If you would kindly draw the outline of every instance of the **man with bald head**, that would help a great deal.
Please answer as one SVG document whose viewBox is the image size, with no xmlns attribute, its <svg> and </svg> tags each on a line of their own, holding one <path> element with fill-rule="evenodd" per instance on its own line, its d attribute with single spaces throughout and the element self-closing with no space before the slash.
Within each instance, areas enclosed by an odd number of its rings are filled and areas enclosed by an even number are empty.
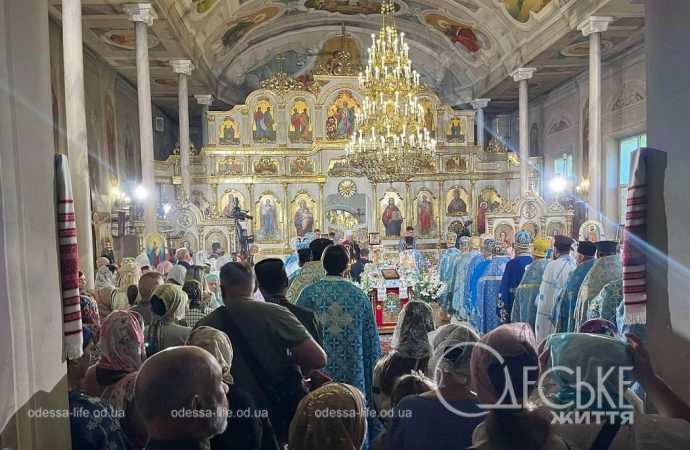
<svg viewBox="0 0 690 450">
<path fill-rule="evenodd" d="M 138 411 L 144 422 L 149 438 L 145 450 L 195 450 L 205 448 L 207 439 L 223 432 L 227 426 L 227 412 L 228 404 L 226 395 L 228 387 L 222 380 L 222 371 L 220 366 L 212 355 L 202 348 L 189 346 L 187 347 L 172 347 L 157 353 L 145 361 L 138 374 L 135 387 L 135 403 Z"/>
</svg>

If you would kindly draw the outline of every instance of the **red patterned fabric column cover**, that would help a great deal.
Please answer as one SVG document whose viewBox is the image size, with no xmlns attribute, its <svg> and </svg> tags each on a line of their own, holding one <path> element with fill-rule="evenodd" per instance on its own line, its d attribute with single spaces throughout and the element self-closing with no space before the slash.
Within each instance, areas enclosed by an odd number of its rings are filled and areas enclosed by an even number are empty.
<svg viewBox="0 0 690 450">
<path fill-rule="evenodd" d="M 79 287 L 79 258 L 75 217 L 74 202 L 72 192 L 71 178 L 68 161 L 66 155 L 56 154 L 55 158 L 56 220 L 58 239 L 63 322 L 63 359 L 75 359 L 82 356 L 82 326 Z"/>
</svg>

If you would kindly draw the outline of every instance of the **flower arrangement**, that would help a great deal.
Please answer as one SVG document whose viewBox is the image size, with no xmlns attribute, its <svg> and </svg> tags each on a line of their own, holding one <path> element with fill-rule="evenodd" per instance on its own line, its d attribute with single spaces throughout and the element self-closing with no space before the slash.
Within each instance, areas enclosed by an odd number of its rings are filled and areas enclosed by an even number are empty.
<svg viewBox="0 0 690 450">
<path fill-rule="evenodd" d="M 365 265 L 362 273 L 360 276 L 360 281 L 358 284 L 363 291 L 368 294 L 370 290 L 374 288 L 379 287 L 382 281 L 376 264 L 369 263 Z"/>
<path fill-rule="evenodd" d="M 439 300 L 446 288 L 446 283 L 440 280 L 437 270 L 432 268 L 420 273 L 418 278 L 413 288 L 413 295 L 415 300 L 430 303 L 438 303 Z"/>
</svg>

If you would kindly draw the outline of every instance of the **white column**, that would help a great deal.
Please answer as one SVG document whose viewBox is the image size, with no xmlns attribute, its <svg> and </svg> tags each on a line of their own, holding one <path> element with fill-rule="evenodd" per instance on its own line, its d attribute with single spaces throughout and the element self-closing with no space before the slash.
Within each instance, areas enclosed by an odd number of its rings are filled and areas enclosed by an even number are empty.
<svg viewBox="0 0 690 450">
<path fill-rule="evenodd" d="M 191 74 L 193 67 L 191 60 L 183 59 L 178 60 L 172 60 L 170 63 L 174 72 L 178 74 L 178 92 L 179 114 L 179 130 L 180 152 L 180 165 L 184 200 L 189 200 L 191 193 L 190 154 L 189 118 L 188 97 L 188 78 Z"/>
<path fill-rule="evenodd" d="M 80 267 L 86 276 L 88 288 L 92 289 L 94 285 L 94 261 L 91 222 L 91 202 L 90 195 L 87 133 L 85 113 L 85 100 L 82 29 L 81 0 L 63 0 L 62 27 L 64 58 L 65 107 L 67 145 L 67 154 L 69 159 L 75 210 Z"/>
<path fill-rule="evenodd" d="M 534 73 L 536 72 L 536 68 L 519 68 L 511 74 L 515 82 L 519 83 L 519 148 L 520 170 L 520 192 L 523 196 L 529 193 L 529 131 L 528 108 L 528 80 L 532 78 Z"/>
<path fill-rule="evenodd" d="M 609 17 L 599 17 L 593 16 L 581 23 L 578 28 L 585 36 L 589 36 L 590 41 L 589 54 L 589 172 L 589 218 L 598 220 L 602 217 L 601 206 L 602 155 L 601 114 L 601 33 L 607 30 L 609 24 L 613 19 Z"/>
<path fill-rule="evenodd" d="M 197 102 L 202 108 L 201 122 L 202 126 L 202 147 L 208 146 L 208 124 L 207 115 L 210 106 L 213 102 L 213 96 L 209 94 L 204 95 L 195 95 Z"/>
<path fill-rule="evenodd" d="M 476 113 L 477 135 L 477 145 L 483 148 L 485 144 L 485 119 L 484 108 L 486 108 L 491 100 L 487 98 L 472 100 L 471 104 Z"/>
<path fill-rule="evenodd" d="M 141 164 L 142 176 L 142 184 L 148 195 L 143 201 L 144 211 L 144 236 L 157 231 L 157 227 L 154 170 L 153 133 L 149 61 L 148 52 L 148 28 L 157 17 L 152 5 L 148 3 L 125 4 L 124 9 L 130 20 L 135 22 L 136 46 L 137 84 Z"/>
</svg>

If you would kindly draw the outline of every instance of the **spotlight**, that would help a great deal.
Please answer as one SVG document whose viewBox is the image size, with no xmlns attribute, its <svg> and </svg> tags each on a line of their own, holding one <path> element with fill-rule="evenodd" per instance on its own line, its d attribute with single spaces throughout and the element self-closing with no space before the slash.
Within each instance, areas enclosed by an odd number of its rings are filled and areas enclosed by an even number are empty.
<svg viewBox="0 0 690 450">
<path fill-rule="evenodd" d="M 163 210 L 165 215 L 166 215 L 170 212 L 172 207 L 169 203 L 165 203 L 164 205 L 163 203 Z"/>
<path fill-rule="evenodd" d="M 136 199 L 141 201 L 146 199 L 148 195 L 148 190 L 147 192 L 146 188 L 141 185 L 140 185 L 135 188 L 133 195 Z"/>
<path fill-rule="evenodd" d="M 562 177 L 558 176 L 550 180 L 549 185 L 550 189 L 554 192 L 556 193 L 560 193 L 564 191 L 568 186 L 568 184 L 567 180 Z"/>
</svg>

